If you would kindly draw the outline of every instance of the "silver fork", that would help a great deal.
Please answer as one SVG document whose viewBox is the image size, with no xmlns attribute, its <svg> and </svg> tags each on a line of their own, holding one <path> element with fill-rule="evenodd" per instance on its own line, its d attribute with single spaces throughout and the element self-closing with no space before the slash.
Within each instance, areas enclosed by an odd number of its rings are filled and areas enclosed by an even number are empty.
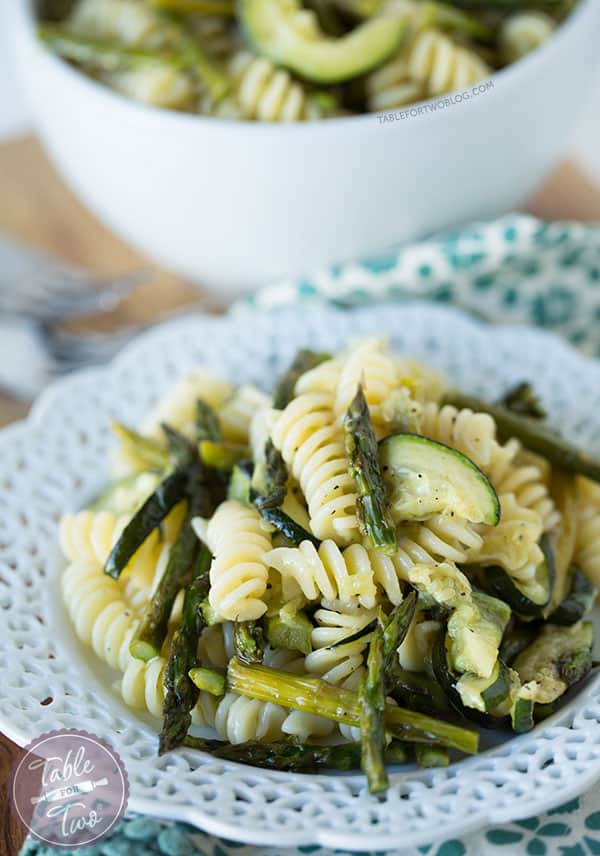
<svg viewBox="0 0 600 856">
<path fill-rule="evenodd" d="M 116 307 L 130 290 L 149 278 L 151 272 L 141 270 L 114 277 L 93 275 L 73 265 L 65 264 L 45 254 L 0 234 L 0 314 L 25 317 L 42 322 L 54 322 L 97 312 L 107 312 Z"/>
</svg>

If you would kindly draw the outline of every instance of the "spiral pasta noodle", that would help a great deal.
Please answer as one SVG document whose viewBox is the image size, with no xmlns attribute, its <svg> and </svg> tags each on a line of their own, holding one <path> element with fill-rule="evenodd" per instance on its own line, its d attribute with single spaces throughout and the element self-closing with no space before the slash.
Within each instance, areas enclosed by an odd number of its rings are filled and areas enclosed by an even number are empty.
<svg viewBox="0 0 600 856">
<path fill-rule="evenodd" d="M 240 387 L 235 393 L 222 404 L 218 410 L 219 421 L 225 440 L 235 443 L 249 443 L 252 420 L 260 413 L 267 411 L 271 404 L 272 399 L 256 387 L 250 385 Z"/>
<path fill-rule="evenodd" d="M 313 618 L 317 625 L 313 630 L 311 635 L 313 651 L 306 656 L 304 662 L 307 673 L 319 675 L 328 682 L 334 684 L 341 684 L 363 665 L 364 654 L 369 642 L 369 636 L 364 636 L 357 640 L 344 644 L 343 640 L 364 629 L 376 616 L 376 610 L 359 607 L 352 609 L 340 604 L 334 603 L 316 610 Z"/>
<path fill-rule="evenodd" d="M 499 35 L 499 42 L 503 57 L 507 63 L 515 62 L 534 50 L 540 47 L 553 36 L 557 24 L 549 16 L 537 11 L 525 11 L 510 16 L 502 23 Z"/>
<path fill-rule="evenodd" d="M 165 30 L 163 22 L 148 6 L 135 0 L 80 0 L 74 7 L 68 21 L 69 28 L 78 34 L 108 40 L 116 39 L 130 46 L 161 47 L 165 44 Z"/>
<path fill-rule="evenodd" d="M 166 64 L 157 63 L 138 68 L 124 70 L 102 74 L 102 80 L 115 90 L 131 99 L 141 103 L 160 108 L 182 110 L 194 103 L 196 88 L 191 77 Z"/>
<path fill-rule="evenodd" d="M 600 587 L 600 486 L 580 477 L 577 482 L 578 495 L 577 510 L 577 530 L 574 560 L 589 579 L 596 585 Z"/>
<path fill-rule="evenodd" d="M 302 394 L 291 401 L 277 419 L 272 430 L 272 439 L 303 491 L 308 505 L 312 531 L 319 539 L 334 538 L 344 544 L 359 536 L 355 510 L 356 496 L 354 484 L 348 468 L 342 427 L 334 423 L 331 396 L 324 393 Z"/>
<path fill-rule="evenodd" d="M 165 422 L 189 437 L 193 437 L 195 433 L 196 412 L 197 400 L 201 399 L 217 410 L 232 396 L 233 392 L 231 385 L 203 368 L 197 368 L 179 380 L 173 387 L 154 407 L 143 422 L 142 433 L 159 439 L 163 438 L 161 426 Z"/>
<path fill-rule="evenodd" d="M 440 95 L 467 88 L 490 76 L 491 70 L 482 58 L 472 50 L 459 45 L 452 38 L 433 28 L 419 31 L 409 47 L 407 55 L 408 72 L 411 79 L 423 85 L 428 95 Z"/>
<path fill-rule="evenodd" d="M 105 575 L 95 562 L 74 561 L 67 567 L 62 578 L 62 587 L 63 599 L 76 633 L 83 643 L 92 647 L 97 656 L 113 668 L 120 670 L 124 669 L 129 658 L 129 645 L 137 624 L 137 614 L 125 601 L 121 585 Z"/>
<path fill-rule="evenodd" d="M 265 614 L 266 606 L 264 599 L 268 576 L 266 557 L 271 548 L 271 540 L 259 514 L 254 508 L 248 508 L 232 500 L 221 504 L 209 522 L 206 535 L 207 544 L 214 556 L 210 569 L 211 586 L 209 596 L 210 605 L 223 619 L 243 621 L 254 620 Z"/>
<path fill-rule="evenodd" d="M 544 532 L 554 530 L 560 523 L 560 514 L 557 510 L 551 497 L 541 469 L 534 462 L 521 465 L 517 463 L 509 469 L 505 476 L 496 486 L 499 493 L 508 494 L 513 494 L 519 506 L 535 511 L 541 518 Z"/>
<path fill-rule="evenodd" d="M 316 118 L 318 114 L 302 84 L 294 80 L 287 70 L 275 67 L 267 58 L 256 56 L 246 51 L 240 51 L 231 59 L 230 70 L 234 81 L 236 96 L 243 119 L 254 120 L 288 122 Z"/>
<path fill-rule="evenodd" d="M 368 75 L 366 82 L 367 102 L 369 110 L 373 112 L 379 112 L 417 103 L 426 97 L 426 88 L 423 82 L 413 79 L 410 75 L 408 60 L 404 54 L 400 54 L 380 68 Z"/>
</svg>

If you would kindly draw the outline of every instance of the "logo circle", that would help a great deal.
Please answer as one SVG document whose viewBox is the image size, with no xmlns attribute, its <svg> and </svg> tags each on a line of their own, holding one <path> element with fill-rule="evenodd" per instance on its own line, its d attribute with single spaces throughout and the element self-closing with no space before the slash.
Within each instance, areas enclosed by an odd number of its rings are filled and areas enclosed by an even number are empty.
<svg viewBox="0 0 600 856">
<path fill-rule="evenodd" d="M 128 778 L 124 765 L 116 751 L 103 739 L 87 732 L 75 730 L 57 730 L 41 735 L 26 746 L 12 771 L 10 786 L 10 795 L 15 812 L 32 837 L 51 847 L 66 849 L 76 849 L 96 843 L 110 834 L 125 813 L 129 794 Z"/>
</svg>

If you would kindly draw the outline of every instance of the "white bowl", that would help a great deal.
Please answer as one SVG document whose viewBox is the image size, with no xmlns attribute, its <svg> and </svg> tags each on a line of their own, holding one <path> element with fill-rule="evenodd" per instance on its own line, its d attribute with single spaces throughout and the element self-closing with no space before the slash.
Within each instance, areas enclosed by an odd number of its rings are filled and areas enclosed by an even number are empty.
<svg viewBox="0 0 600 856">
<path fill-rule="evenodd" d="M 229 298 L 273 279 L 297 275 L 336 262 L 367 255 L 451 225 L 504 213 L 526 200 L 560 156 L 599 62 L 600 1 L 584 0 L 547 46 L 492 77 L 493 88 L 460 103 L 385 122 L 375 115 L 284 125 L 233 122 L 148 109 L 107 90 L 46 51 L 36 40 L 32 0 L 13 2 L 14 30 L 20 67 L 37 129 L 62 173 L 92 210 L 121 236 L 161 263 Z"/>
</svg>

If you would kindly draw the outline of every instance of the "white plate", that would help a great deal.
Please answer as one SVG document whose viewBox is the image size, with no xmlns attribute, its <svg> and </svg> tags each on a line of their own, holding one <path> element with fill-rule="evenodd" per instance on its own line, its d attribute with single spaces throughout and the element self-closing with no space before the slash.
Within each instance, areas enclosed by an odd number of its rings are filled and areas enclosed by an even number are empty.
<svg viewBox="0 0 600 856">
<path fill-rule="evenodd" d="M 201 363 L 238 383 L 251 382 L 269 386 L 300 345 L 336 350 L 350 338 L 372 332 L 390 334 L 396 348 L 419 357 L 446 371 L 456 384 L 492 399 L 510 384 L 523 379 L 533 379 L 556 426 L 600 455 L 600 364 L 589 361 L 549 334 L 523 327 L 485 328 L 452 309 L 415 304 L 408 306 L 382 306 L 350 312 L 301 307 L 270 315 L 246 309 L 223 319 L 200 317 L 173 322 L 140 338 L 108 369 L 79 374 L 54 386 L 37 404 L 28 423 L 7 429 L 0 437 L 0 609 L 2 628 L 0 635 L 0 729 L 20 745 L 51 729 L 74 727 L 91 731 L 110 741 L 126 764 L 131 788 L 130 810 L 186 821 L 223 838 L 283 846 L 319 844 L 349 850 L 382 850 L 451 838 L 486 824 L 505 822 L 545 811 L 590 787 L 600 776 L 600 682 L 594 677 L 563 709 L 530 734 L 517 737 L 446 769 L 430 771 L 406 770 L 393 774 L 391 790 L 383 800 L 368 796 L 362 776 L 280 774 L 223 762 L 185 749 L 157 758 L 155 729 L 120 702 L 106 673 L 74 637 L 58 595 L 61 561 L 56 544 L 56 523 L 61 512 L 81 507 L 105 480 L 111 421 L 116 419 L 135 424 L 178 375 Z"/>
</svg>

